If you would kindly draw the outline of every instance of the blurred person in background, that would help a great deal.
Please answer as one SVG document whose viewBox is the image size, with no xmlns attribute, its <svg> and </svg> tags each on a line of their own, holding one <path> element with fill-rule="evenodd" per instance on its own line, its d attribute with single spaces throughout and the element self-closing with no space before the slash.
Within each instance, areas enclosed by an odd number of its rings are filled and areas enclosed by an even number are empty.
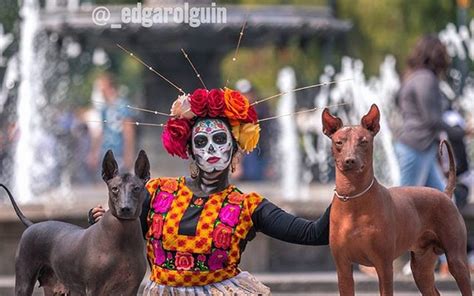
<svg viewBox="0 0 474 296">
<path fill-rule="evenodd" d="M 407 63 L 407 68 L 397 100 L 397 104 L 399 108 L 403 119 L 401 128 L 395 148 L 399 163 L 401 174 L 401 186 L 426 186 L 436 188 L 443 191 L 445 186 L 444 178 L 437 161 L 437 155 L 440 131 L 446 130 L 447 126 L 442 117 L 443 96 L 439 87 L 440 78 L 444 75 L 448 68 L 450 60 L 445 47 L 435 35 L 426 35 L 419 40 L 409 56 Z"/>
<path fill-rule="evenodd" d="M 454 199 L 457 207 L 460 211 L 468 204 L 469 200 L 470 188 L 474 187 L 474 176 L 469 169 L 469 161 L 465 141 L 467 137 L 471 137 L 474 135 L 474 131 L 473 127 L 468 125 L 463 117 L 462 113 L 453 101 L 449 101 L 449 109 L 443 113 L 443 119 L 448 127 L 445 131 L 443 137 L 448 139 L 452 146 L 456 160 L 456 180 L 457 182 L 454 193 Z M 473 273 L 474 271 L 474 254 L 472 246 L 468 239 L 467 251 L 469 258 L 470 268 Z M 444 257 L 442 257 L 439 269 L 442 275 L 448 275 L 449 271 L 447 263 Z M 443 170 L 446 176 L 449 170 L 447 160 L 448 159 L 442 158 Z"/>
<path fill-rule="evenodd" d="M 127 99 L 120 96 L 117 83 L 115 79 L 111 73 L 104 73 L 97 78 L 96 83 L 105 103 L 98 105 L 100 116 L 100 120 L 104 122 L 102 126 L 102 132 L 98 135 L 93 136 L 91 149 L 87 161 L 90 169 L 95 170 L 98 168 L 99 161 L 103 156 L 107 150 L 111 149 L 113 152 L 119 165 L 123 170 L 128 171 L 132 170 L 135 154 L 136 130 L 134 125 L 126 123 L 133 121 L 133 112 L 126 107 L 129 103 Z"/>
<path fill-rule="evenodd" d="M 436 35 L 425 35 L 419 39 L 410 54 L 407 61 L 407 67 L 396 102 L 400 110 L 402 121 L 395 148 L 399 163 L 401 180 L 400 186 L 425 186 L 444 191 L 445 185 L 445 179 L 438 158 L 438 147 L 441 133 L 450 129 L 449 125 L 443 120 L 443 115 L 445 103 L 445 98 L 440 88 L 440 81 L 445 75 L 450 65 L 450 58 L 445 47 Z M 409 262 L 403 269 L 404 274 L 411 273 Z M 446 259 L 444 255 L 440 257 L 442 268 Z"/>
<path fill-rule="evenodd" d="M 270 174 L 269 170 L 270 154 L 270 125 L 264 124 L 261 127 L 261 139 L 257 148 L 252 152 L 243 156 L 242 160 L 233 175 L 234 178 L 244 181 L 261 181 L 267 179 Z M 241 79 L 236 82 L 236 89 L 249 99 L 248 100 L 252 103 L 259 98 L 257 93 L 248 79 Z M 262 119 L 270 116 L 270 108 L 266 102 L 263 102 L 255 106 L 256 111 Z"/>
</svg>

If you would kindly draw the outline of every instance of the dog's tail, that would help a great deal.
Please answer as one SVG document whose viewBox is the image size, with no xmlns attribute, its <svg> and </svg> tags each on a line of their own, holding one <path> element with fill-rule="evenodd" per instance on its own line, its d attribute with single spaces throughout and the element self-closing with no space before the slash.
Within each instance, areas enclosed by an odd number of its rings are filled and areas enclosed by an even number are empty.
<svg viewBox="0 0 474 296">
<path fill-rule="evenodd" d="M 16 203 L 11 193 L 7 187 L 3 184 L 0 183 L 0 186 L 4 188 L 8 195 L 10 199 L 16 213 L 19 218 L 23 224 L 27 227 L 31 226 L 34 223 L 27 218 L 26 218 Z"/>
<path fill-rule="evenodd" d="M 439 147 L 439 154 L 442 155 L 442 151 L 443 143 L 446 147 L 448 152 L 449 162 L 449 166 L 448 181 L 444 192 L 451 198 L 452 198 L 453 194 L 456 184 L 456 166 L 451 144 L 446 140 L 442 140 Z"/>
</svg>

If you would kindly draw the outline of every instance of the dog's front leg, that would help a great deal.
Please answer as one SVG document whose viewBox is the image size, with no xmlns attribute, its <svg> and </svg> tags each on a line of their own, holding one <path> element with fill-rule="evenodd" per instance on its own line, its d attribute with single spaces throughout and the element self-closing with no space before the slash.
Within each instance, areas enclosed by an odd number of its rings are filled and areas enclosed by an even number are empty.
<svg viewBox="0 0 474 296">
<path fill-rule="evenodd" d="M 337 271 L 338 281 L 339 292 L 341 296 L 351 296 L 355 295 L 354 283 L 353 274 L 353 268 L 352 263 L 350 260 L 343 258 L 334 255 L 335 262 Z"/>
<path fill-rule="evenodd" d="M 376 270 L 378 277 L 379 283 L 379 287 L 380 295 L 387 296 L 392 296 L 393 294 L 393 266 L 391 261 L 381 259 L 379 262 L 375 263 L 374 266 Z"/>
</svg>

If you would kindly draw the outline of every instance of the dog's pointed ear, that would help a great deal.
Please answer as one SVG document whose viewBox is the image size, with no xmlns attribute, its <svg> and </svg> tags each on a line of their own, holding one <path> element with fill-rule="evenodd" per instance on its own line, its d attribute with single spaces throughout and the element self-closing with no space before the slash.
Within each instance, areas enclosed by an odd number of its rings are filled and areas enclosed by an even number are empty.
<svg viewBox="0 0 474 296">
<path fill-rule="evenodd" d="M 373 135 L 377 134 L 380 129 L 380 123 L 379 125 L 380 119 L 380 113 L 379 109 L 376 104 L 372 104 L 372 105 L 369 111 L 366 115 L 362 117 L 361 122 L 361 126 L 365 128 L 370 131 Z"/>
<path fill-rule="evenodd" d="M 147 155 L 144 150 L 140 150 L 139 154 L 135 163 L 135 175 L 146 182 L 150 179 L 150 164 Z"/>
<path fill-rule="evenodd" d="M 343 126 L 343 123 L 341 119 L 331 114 L 330 113 L 328 108 L 325 108 L 322 114 L 322 118 L 323 132 L 326 136 L 330 137 L 339 129 Z"/>
<path fill-rule="evenodd" d="M 102 167 L 102 176 L 103 180 L 107 182 L 109 180 L 113 178 L 118 175 L 118 165 L 116 161 L 113 153 L 112 150 L 108 150 L 105 155 L 103 160 Z"/>
</svg>

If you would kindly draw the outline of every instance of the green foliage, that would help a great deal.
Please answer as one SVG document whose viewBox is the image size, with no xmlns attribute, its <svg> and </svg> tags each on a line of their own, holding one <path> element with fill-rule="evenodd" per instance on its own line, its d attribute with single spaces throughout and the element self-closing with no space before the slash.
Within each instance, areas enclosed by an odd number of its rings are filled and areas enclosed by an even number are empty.
<svg viewBox="0 0 474 296">
<path fill-rule="evenodd" d="M 8 32 L 12 31 L 16 20 L 18 19 L 18 0 L 0 0 L 0 22 L 3 26 L 5 31 Z"/>
<path fill-rule="evenodd" d="M 339 67 L 339 60 L 334 58 L 344 54 L 360 59 L 364 62 L 366 75 L 378 75 L 379 66 L 386 55 L 390 54 L 396 56 L 398 69 L 401 73 L 404 69 L 406 58 L 417 39 L 425 33 L 436 33 L 443 29 L 450 22 L 457 23 L 458 9 L 455 0 L 385 0 L 381 1 L 369 0 L 262 0 L 223 0 L 218 4 L 243 4 L 247 5 L 262 4 L 315 5 L 327 5 L 334 2 L 336 9 L 336 17 L 353 22 L 353 28 L 346 36 L 346 46 L 337 45 L 332 53 L 335 66 Z M 274 82 L 278 69 L 285 65 L 290 65 L 294 67 L 300 84 L 315 83 L 321 70 L 323 58 L 320 51 L 321 47 L 317 45 L 317 40 L 313 40 L 312 46 L 304 51 L 293 43 L 286 49 L 277 51 L 271 44 L 262 49 L 252 49 L 251 53 L 243 54 L 239 57 L 239 75 L 247 77 L 263 91 L 275 92 Z M 229 54 L 223 64 L 223 70 L 226 76 L 231 69 L 228 65 L 233 54 Z M 467 12 L 467 21 L 474 16 L 474 10 L 472 6 Z M 271 54 L 264 57 L 264 53 Z"/>
<path fill-rule="evenodd" d="M 233 53 L 228 54 L 223 60 L 222 65 L 223 80 L 229 79 L 228 87 L 232 87 L 238 79 L 243 78 L 248 79 L 254 86 L 262 97 L 270 96 L 278 92 L 276 85 L 276 78 L 279 70 L 285 66 L 291 66 L 297 70 L 297 80 L 299 84 L 310 84 L 316 81 L 322 65 L 319 63 L 320 59 L 319 46 L 316 41 L 312 41 L 308 44 L 307 50 L 302 51 L 299 45 L 299 40 L 293 38 L 286 47 L 280 48 L 270 45 L 259 48 L 240 48 L 237 61 L 232 62 Z"/>
<path fill-rule="evenodd" d="M 337 0 L 337 17 L 344 19 L 348 19 L 353 22 L 354 28 L 348 37 L 350 46 L 348 54 L 363 60 L 366 71 L 370 74 L 378 74 L 378 67 L 386 54 L 392 54 L 397 58 L 399 70 L 403 70 L 405 59 L 419 36 L 428 33 L 436 33 L 445 28 L 446 24 L 450 22 L 456 23 L 457 8 L 455 0 L 419 0 L 415 1 L 401 0 L 386 0 L 382 1 L 364 0 Z M 469 15 L 472 15 L 472 8 Z"/>
<path fill-rule="evenodd" d="M 225 4 L 232 4 L 253 5 L 308 5 L 315 6 L 326 5 L 328 1 L 329 0 L 220 0 L 222 1 L 217 1 L 220 5 Z"/>
<path fill-rule="evenodd" d="M 112 5 L 127 4 L 136 5 L 137 2 L 141 2 L 143 1 L 131 0 L 95 0 L 94 2 L 97 4 L 104 5 L 108 4 Z"/>
</svg>

